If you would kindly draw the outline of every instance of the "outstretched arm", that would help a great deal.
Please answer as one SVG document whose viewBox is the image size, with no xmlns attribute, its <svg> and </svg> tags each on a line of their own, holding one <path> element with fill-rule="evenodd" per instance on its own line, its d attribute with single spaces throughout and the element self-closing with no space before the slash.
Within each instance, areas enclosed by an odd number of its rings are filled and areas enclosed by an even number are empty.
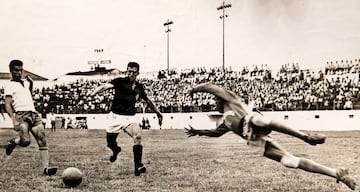
<svg viewBox="0 0 360 192">
<path fill-rule="evenodd" d="M 216 85 L 209 83 L 202 83 L 204 84 L 200 84 L 189 91 L 191 95 L 198 92 L 204 92 L 212 94 L 224 101 L 224 108 L 226 107 L 228 111 L 229 109 L 235 112 L 240 118 L 250 113 L 245 103 L 242 102 L 240 97 L 233 92 L 231 91 L 226 90 Z"/>
<path fill-rule="evenodd" d="M 205 92 L 210 93 L 222 99 L 226 102 L 234 102 L 232 101 L 238 98 L 238 96 L 237 95 L 218 86 L 210 83 L 204 83 L 197 85 L 197 86 L 190 90 L 190 94 L 193 94 L 199 92 Z"/>
<path fill-rule="evenodd" d="M 103 84 L 97 87 L 86 95 L 92 96 L 96 95 L 98 93 L 102 92 L 106 90 L 114 87 L 113 84 L 108 83 L 104 83 L 106 84 Z"/>
<path fill-rule="evenodd" d="M 223 135 L 229 131 L 230 131 L 225 125 L 221 124 L 220 126 L 215 129 L 206 130 L 202 130 L 194 129 L 190 124 L 189 127 L 191 128 L 185 128 L 186 132 L 186 134 L 190 137 L 198 135 L 201 136 L 215 137 L 219 137 Z"/>
<path fill-rule="evenodd" d="M 159 121 L 158 122 L 161 127 L 162 123 L 163 117 L 161 113 L 157 107 L 155 105 L 146 95 L 144 98 L 144 101 L 148 104 L 150 108 L 154 110 L 157 115 Z"/>
</svg>

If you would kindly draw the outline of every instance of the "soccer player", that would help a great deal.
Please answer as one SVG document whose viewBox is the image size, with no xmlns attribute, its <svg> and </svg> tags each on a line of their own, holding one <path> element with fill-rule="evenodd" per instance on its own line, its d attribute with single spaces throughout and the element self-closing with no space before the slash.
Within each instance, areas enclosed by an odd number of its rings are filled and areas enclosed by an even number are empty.
<svg viewBox="0 0 360 192">
<path fill-rule="evenodd" d="M 228 132 L 231 131 L 238 135 L 242 138 L 246 140 L 248 144 L 264 147 L 264 156 L 268 158 L 279 162 L 283 165 L 289 168 L 298 168 L 306 171 L 325 175 L 336 178 L 337 182 L 341 181 L 353 190 L 358 187 L 354 177 L 349 174 L 348 169 L 343 168 L 335 169 L 320 164 L 312 160 L 300 157 L 297 157 L 287 151 L 278 143 L 269 136 L 271 131 L 275 131 L 296 137 L 312 145 L 321 144 L 325 142 L 325 136 L 320 134 L 315 134 L 311 135 L 292 128 L 279 121 L 268 119 L 259 113 L 250 112 L 241 100 L 241 98 L 234 93 L 223 89 L 213 84 L 201 84 L 191 90 L 190 93 L 205 92 L 213 94 L 218 97 L 218 107 L 222 110 L 223 114 L 216 129 L 206 130 L 197 130 L 190 126 L 190 128 L 185 128 L 189 137 L 198 135 L 200 136 L 219 137 Z"/>
<path fill-rule="evenodd" d="M 161 126 L 163 117 L 159 110 L 147 96 L 144 86 L 139 82 L 136 79 L 139 74 L 139 64 L 135 62 L 129 62 L 127 66 L 126 77 L 121 77 L 113 79 L 112 81 L 101 85 L 88 94 L 90 96 L 94 96 L 95 94 L 111 88 L 115 90 L 110 116 L 110 120 L 111 125 L 107 128 L 107 146 L 114 152 L 110 158 L 110 162 L 116 161 L 118 155 L 121 151 L 121 147 L 117 145 L 117 141 L 116 140 L 120 132 L 123 131 L 133 138 L 134 142 L 133 149 L 135 172 L 135 176 L 138 176 L 142 173 L 146 173 L 146 167 L 142 163 L 142 157 L 143 147 L 141 143 L 141 129 L 139 125 L 139 120 L 135 118 L 136 109 L 135 105 L 139 98 L 143 99 L 148 105 L 151 108 L 156 112 L 159 124 Z"/>
<path fill-rule="evenodd" d="M 5 89 L 5 110 L 12 120 L 15 131 L 19 133 L 17 137 L 11 139 L 6 149 L 6 154 L 10 155 L 16 147 L 18 145 L 22 147 L 27 147 L 31 144 L 30 131 L 36 140 L 39 147 L 40 155 L 41 162 L 43 166 L 43 174 L 50 176 L 56 174 L 58 168 L 55 166 L 50 167 L 49 162 L 48 145 L 45 136 L 45 132 L 41 117 L 39 113 L 35 109 L 33 102 L 31 92 L 32 92 L 33 82 L 29 76 L 25 76 L 27 81 L 22 81 L 23 67 L 23 62 L 19 60 L 12 60 L 9 65 L 10 70 L 12 78 L 8 85 Z"/>
</svg>

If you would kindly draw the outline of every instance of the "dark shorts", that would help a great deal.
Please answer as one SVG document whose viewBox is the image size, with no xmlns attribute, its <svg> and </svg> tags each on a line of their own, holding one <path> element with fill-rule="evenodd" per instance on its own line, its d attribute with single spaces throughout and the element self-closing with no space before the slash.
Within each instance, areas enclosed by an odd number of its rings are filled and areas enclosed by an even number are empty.
<svg viewBox="0 0 360 192">
<path fill-rule="evenodd" d="M 15 118 L 21 123 L 26 122 L 31 126 L 28 127 L 33 127 L 35 126 L 42 125 L 42 120 L 39 113 L 30 111 L 18 111 L 20 112 L 16 112 Z"/>
</svg>

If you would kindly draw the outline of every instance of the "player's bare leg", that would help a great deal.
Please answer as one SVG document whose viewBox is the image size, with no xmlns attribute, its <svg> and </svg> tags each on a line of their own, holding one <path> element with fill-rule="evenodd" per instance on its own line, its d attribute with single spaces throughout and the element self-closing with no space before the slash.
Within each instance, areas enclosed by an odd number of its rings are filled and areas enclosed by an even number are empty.
<svg viewBox="0 0 360 192">
<path fill-rule="evenodd" d="M 45 132 L 44 128 L 42 124 L 41 124 L 34 126 L 31 130 L 31 132 L 35 138 L 38 144 L 39 148 L 40 158 L 43 168 L 43 172 L 44 174 L 49 176 L 54 175 L 56 174 L 58 167 L 56 166 L 49 166 L 49 158 L 48 147 L 47 142 L 45 136 Z"/>
<path fill-rule="evenodd" d="M 325 142 L 326 136 L 321 134 L 311 134 L 305 133 L 296 129 L 294 129 L 284 124 L 277 121 L 272 120 L 270 123 L 270 128 L 275 131 L 287 134 L 298 138 L 303 140 L 311 145 L 323 144 Z"/>
<path fill-rule="evenodd" d="M 141 176 L 139 175 L 146 172 L 146 168 L 143 164 L 142 161 L 142 157 L 143 147 L 141 144 L 141 129 L 138 124 L 133 123 L 124 130 L 129 136 L 133 138 L 134 142 L 133 148 L 134 162 L 135 172 L 134 170 L 135 176 Z"/>
<path fill-rule="evenodd" d="M 252 124 L 253 122 L 256 126 L 263 127 L 269 127 L 271 130 L 290 135 L 300 139 L 310 144 L 311 145 L 321 144 L 325 142 L 326 136 L 321 134 L 309 134 L 293 128 L 279 121 L 274 120 L 270 120 L 260 115 L 254 115 L 252 119 Z"/>
<path fill-rule="evenodd" d="M 31 141 L 29 131 L 29 124 L 26 122 L 22 122 L 18 125 L 15 125 L 17 126 L 13 128 L 17 131 L 18 131 L 18 136 L 10 140 L 8 145 L 6 149 L 6 154 L 9 155 L 12 153 L 16 146 L 17 145 L 24 147 L 26 147 L 30 145 Z"/>
<path fill-rule="evenodd" d="M 335 169 L 318 163 L 312 160 L 304 158 L 294 156 L 288 152 L 277 143 L 274 141 L 266 143 L 264 156 L 265 156 L 271 159 L 279 162 L 283 165 L 289 168 L 298 168 L 308 172 L 316 173 L 329 176 L 337 179 L 337 182 L 342 182 L 346 185 L 353 190 L 357 188 L 358 186 L 355 179 L 349 174 L 347 169 L 343 168 Z"/>
</svg>

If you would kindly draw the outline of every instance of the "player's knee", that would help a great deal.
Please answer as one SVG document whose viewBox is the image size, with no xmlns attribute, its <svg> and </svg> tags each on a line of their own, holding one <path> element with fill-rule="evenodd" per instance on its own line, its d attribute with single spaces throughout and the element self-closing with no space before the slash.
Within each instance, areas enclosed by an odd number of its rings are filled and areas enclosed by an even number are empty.
<svg viewBox="0 0 360 192">
<path fill-rule="evenodd" d="M 46 139 L 42 139 L 41 141 L 40 139 L 38 143 L 39 147 L 46 147 L 47 146 L 47 142 Z"/>
<path fill-rule="evenodd" d="M 22 138 L 21 137 L 19 145 L 23 147 L 26 147 L 30 145 L 31 143 L 32 142 L 28 139 Z"/>
<path fill-rule="evenodd" d="M 141 135 L 140 134 L 136 134 L 134 138 L 136 140 L 142 141 L 141 140 Z"/>
<path fill-rule="evenodd" d="M 47 142 L 45 138 L 45 133 L 44 132 L 40 132 L 37 136 L 38 143 L 40 147 L 46 147 L 47 146 Z"/>
<path fill-rule="evenodd" d="M 281 164 L 287 167 L 292 168 L 298 168 L 300 162 L 300 158 L 290 154 L 285 154 L 281 159 Z"/>
<path fill-rule="evenodd" d="M 136 144 L 140 144 L 141 142 L 141 134 L 137 134 L 135 135 L 134 136 L 134 143 Z"/>
<path fill-rule="evenodd" d="M 28 125 L 25 123 L 23 122 L 18 125 L 14 126 L 14 128 L 16 131 L 20 131 L 20 133 L 27 133 L 28 131 Z"/>
</svg>

